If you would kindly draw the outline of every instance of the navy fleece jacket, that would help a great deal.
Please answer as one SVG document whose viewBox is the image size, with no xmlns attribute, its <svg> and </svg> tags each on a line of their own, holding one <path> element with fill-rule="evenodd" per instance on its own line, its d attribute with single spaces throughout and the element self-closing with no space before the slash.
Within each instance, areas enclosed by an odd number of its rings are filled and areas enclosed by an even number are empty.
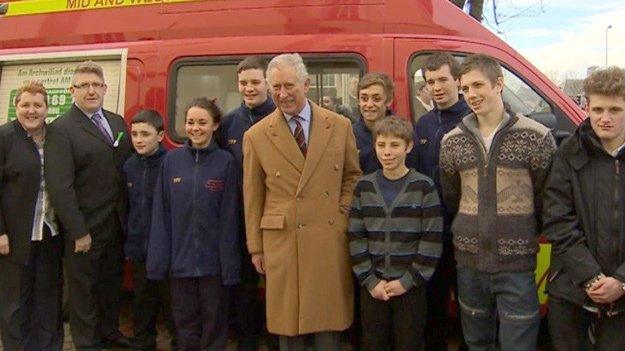
<svg viewBox="0 0 625 351">
<path fill-rule="evenodd" d="M 145 156 L 135 153 L 125 162 L 123 169 L 126 179 L 129 201 L 128 228 L 128 235 L 124 246 L 126 258 L 142 261 L 146 259 L 148 237 L 150 232 L 154 189 L 161 163 L 167 151 L 161 145 L 152 155 Z"/>
<path fill-rule="evenodd" d="M 165 277 L 184 278 L 208 276 L 220 276 L 223 285 L 234 285 L 240 281 L 240 245 L 238 241 L 238 180 L 234 158 L 230 153 L 222 149 L 213 141 L 205 149 L 195 149 L 188 144 L 169 153 L 163 161 L 154 194 L 153 218 L 148 246 L 147 273 L 149 279 L 164 279 Z"/>
</svg>

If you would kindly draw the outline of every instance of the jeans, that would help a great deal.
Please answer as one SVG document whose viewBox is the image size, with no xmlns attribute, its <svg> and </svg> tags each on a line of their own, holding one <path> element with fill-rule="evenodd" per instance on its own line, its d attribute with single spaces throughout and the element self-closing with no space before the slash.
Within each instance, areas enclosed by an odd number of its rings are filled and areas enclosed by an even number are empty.
<svg viewBox="0 0 625 351">
<path fill-rule="evenodd" d="M 470 351 L 497 351 L 497 340 L 501 351 L 535 351 L 540 323 L 539 305 L 534 275 L 533 271 L 526 271 L 491 273 L 483 272 L 471 268 L 458 266 L 457 271 L 459 296 L 458 300 L 461 311 L 461 323 L 466 342 Z M 499 334 L 497 339 L 497 316 L 499 320 Z"/>
</svg>

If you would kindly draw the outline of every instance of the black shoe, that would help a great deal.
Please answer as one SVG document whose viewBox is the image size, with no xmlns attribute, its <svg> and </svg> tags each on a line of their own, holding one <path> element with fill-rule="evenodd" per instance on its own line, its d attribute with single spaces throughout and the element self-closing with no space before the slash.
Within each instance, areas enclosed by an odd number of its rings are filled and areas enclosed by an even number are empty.
<svg viewBox="0 0 625 351">
<path fill-rule="evenodd" d="M 133 341 L 129 338 L 125 337 L 121 332 L 118 332 L 106 338 L 103 342 L 106 348 L 116 348 L 137 349 L 141 348 Z"/>
</svg>

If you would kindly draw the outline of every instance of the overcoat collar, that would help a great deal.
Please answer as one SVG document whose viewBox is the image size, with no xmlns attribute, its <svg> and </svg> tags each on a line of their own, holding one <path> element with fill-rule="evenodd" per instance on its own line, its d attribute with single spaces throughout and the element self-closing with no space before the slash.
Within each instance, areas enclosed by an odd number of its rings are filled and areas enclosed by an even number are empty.
<svg viewBox="0 0 625 351">
<path fill-rule="evenodd" d="M 296 142 L 286 121 L 284 114 L 278 109 L 272 115 L 265 132 L 273 144 L 288 162 L 292 164 L 301 175 L 298 187 L 298 192 L 309 181 L 327 146 L 333 132 L 334 123 L 326 112 L 315 104 L 309 101 L 312 110 L 309 140 L 306 157 L 304 157 Z"/>
</svg>

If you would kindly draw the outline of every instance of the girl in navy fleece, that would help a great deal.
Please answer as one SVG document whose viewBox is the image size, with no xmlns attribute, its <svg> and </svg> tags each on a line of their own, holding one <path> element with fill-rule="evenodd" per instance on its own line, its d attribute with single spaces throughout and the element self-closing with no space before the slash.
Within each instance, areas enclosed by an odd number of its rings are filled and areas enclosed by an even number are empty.
<svg viewBox="0 0 625 351">
<path fill-rule="evenodd" d="M 169 153 L 163 161 L 155 189 L 151 232 L 148 245 L 147 270 L 149 279 L 170 279 L 172 311 L 177 330 L 179 347 L 184 350 L 225 350 L 227 339 L 227 286 L 239 283 L 240 270 L 240 246 L 238 242 L 238 184 L 235 162 L 230 153 L 221 149 L 215 141 L 214 134 L 221 122 L 221 112 L 213 100 L 198 97 L 190 104 L 185 113 L 185 129 L 189 139 L 184 146 Z"/>
</svg>

